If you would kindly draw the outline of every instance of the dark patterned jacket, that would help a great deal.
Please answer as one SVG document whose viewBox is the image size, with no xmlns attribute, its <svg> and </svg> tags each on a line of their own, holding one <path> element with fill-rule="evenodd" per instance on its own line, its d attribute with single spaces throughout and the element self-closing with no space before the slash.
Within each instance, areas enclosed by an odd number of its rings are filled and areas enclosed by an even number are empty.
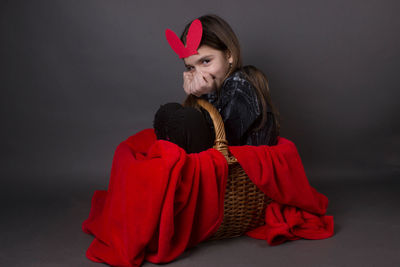
<svg viewBox="0 0 400 267">
<path fill-rule="evenodd" d="M 240 69 L 230 75 L 223 83 L 219 92 L 215 91 L 210 93 L 199 96 L 211 103 L 220 113 L 224 123 L 227 141 L 229 145 L 275 145 L 277 142 L 277 136 L 274 125 L 273 114 L 268 105 L 267 110 L 267 121 L 264 127 L 257 131 L 253 131 L 261 121 L 262 111 L 262 106 L 257 96 L 255 89 L 252 85 L 245 77 Z M 207 111 L 201 109 L 212 131 L 214 132 L 213 122 Z"/>
</svg>

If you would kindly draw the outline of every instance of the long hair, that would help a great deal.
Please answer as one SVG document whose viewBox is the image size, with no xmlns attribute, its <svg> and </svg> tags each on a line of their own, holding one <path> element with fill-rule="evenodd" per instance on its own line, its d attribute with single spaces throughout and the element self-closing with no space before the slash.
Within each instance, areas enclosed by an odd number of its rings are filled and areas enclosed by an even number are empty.
<svg viewBox="0 0 400 267">
<path fill-rule="evenodd" d="M 243 72 L 251 84 L 255 87 L 258 98 L 261 103 L 263 112 L 261 121 L 258 127 L 253 130 L 257 131 L 260 129 L 266 124 L 267 120 L 267 105 L 273 114 L 273 118 L 274 120 L 273 125 L 275 125 L 275 130 L 278 137 L 280 130 L 280 122 L 279 116 L 280 118 L 279 112 L 273 104 L 271 99 L 270 88 L 269 90 L 268 80 L 265 74 L 254 66 L 252 65 L 247 65 L 242 67 Z"/>
<path fill-rule="evenodd" d="M 279 117 L 279 113 L 273 105 L 271 99 L 268 81 L 264 73 L 252 65 L 243 66 L 242 61 L 241 50 L 238 38 L 228 23 L 218 15 L 214 14 L 207 14 L 198 18 L 201 22 L 203 30 L 202 38 L 199 47 L 205 45 L 221 51 L 225 53 L 229 51 L 233 58 L 232 66 L 228 71 L 223 80 L 224 80 L 237 70 L 242 70 L 245 74 L 249 82 L 253 85 L 255 89 L 263 110 L 261 120 L 255 131 L 260 129 L 267 123 L 267 105 L 269 106 L 274 116 L 274 122 L 275 132 L 279 135 L 280 128 Z M 195 101 L 197 97 L 191 94 L 184 101 L 183 106 L 190 106 L 199 108 Z M 180 38 L 184 45 L 186 46 L 186 37 L 190 26 L 193 21 L 192 19 L 185 27 Z"/>
</svg>

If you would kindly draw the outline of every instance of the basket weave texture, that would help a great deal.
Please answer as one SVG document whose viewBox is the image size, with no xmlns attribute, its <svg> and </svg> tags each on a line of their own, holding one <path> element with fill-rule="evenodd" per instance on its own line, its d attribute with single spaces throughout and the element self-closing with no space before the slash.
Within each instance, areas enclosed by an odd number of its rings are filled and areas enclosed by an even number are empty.
<svg viewBox="0 0 400 267">
<path fill-rule="evenodd" d="M 224 200 L 224 210 L 223 221 L 215 234 L 211 236 L 208 240 L 215 240 L 240 236 L 249 231 L 265 224 L 265 211 L 266 207 L 272 200 L 267 196 L 251 181 L 234 156 L 229 153 L 223 121 L 219 113 L 211 103 L 203 99 L 197 98 L 197 104 L 203 108 L 209 113 L 214 125 L 215 133 L 215 140 L 213 148 L 221 152 L 227 160 L 228 166 L 228 174 Z"/>
</svg>

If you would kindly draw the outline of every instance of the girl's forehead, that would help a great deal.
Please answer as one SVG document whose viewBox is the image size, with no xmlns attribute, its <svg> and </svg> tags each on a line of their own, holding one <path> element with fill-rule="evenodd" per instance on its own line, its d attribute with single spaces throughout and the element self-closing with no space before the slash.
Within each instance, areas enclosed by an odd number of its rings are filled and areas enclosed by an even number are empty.
<svg viewBox="0 0 400 267">
<path fill-rule="evenodd" d="M 188 57 L 184 58 L 184 63 L 190 65 L 194 64 L 199 60 L 205 58 L 203 57 L 212 56 L 217 56 L 221 55 L 221 51 L 218 50 L 205 45 L 203 45 L 197 49 L 198 53 L 199 54 L 192 55 Z"/>
</svg>

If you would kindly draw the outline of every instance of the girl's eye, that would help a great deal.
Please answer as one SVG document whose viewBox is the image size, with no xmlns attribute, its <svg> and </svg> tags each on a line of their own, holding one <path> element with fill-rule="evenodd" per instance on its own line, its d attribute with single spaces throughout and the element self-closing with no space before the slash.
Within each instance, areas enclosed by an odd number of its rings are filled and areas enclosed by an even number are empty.
<svg viewBox="0 0 400 267">
<path fill-rule="evenodd" d="M 204 58 L 203 63 L 205 62 L 206 64 L 210 62 L 210 59 L 205 59 Z M 186 70 L 189 71 L 193 68 L 191 67 L 186 67 Z"/>
</svg>

